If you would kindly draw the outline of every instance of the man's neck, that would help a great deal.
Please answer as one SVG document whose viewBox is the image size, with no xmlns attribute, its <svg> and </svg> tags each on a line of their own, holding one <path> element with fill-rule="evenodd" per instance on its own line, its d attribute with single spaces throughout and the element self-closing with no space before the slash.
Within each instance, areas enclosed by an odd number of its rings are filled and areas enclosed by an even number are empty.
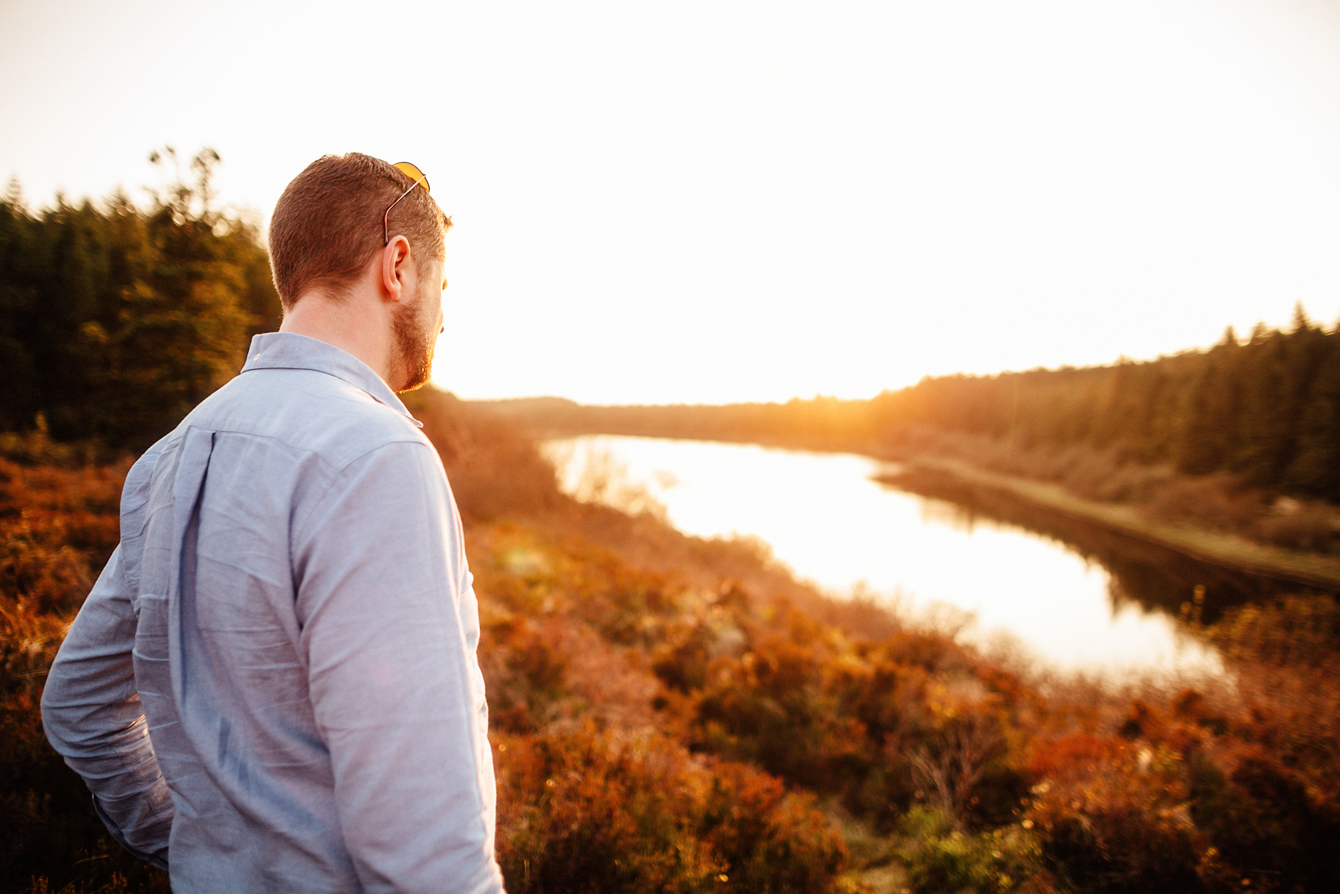
<svg viewBox="0 0 1340 894">
<path fill-rule="evenodd" d="M 307 336 L 330 344 L 356 357 L 366 364 L 394 389 L 394 384 L 389 381 L 392 343 L 388 326 L 379 303 L 357 293 L 336 297 L 316 289 L 302 294 L 285 313 L 280 331 Z"/>
</svg>

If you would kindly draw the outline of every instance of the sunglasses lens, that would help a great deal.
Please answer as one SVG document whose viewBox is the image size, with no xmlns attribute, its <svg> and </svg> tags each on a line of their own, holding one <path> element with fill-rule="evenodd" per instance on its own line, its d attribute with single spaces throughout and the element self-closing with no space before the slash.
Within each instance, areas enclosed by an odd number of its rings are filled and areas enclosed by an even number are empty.
<svg viewBox="0 0 1340 894">
<path fill-rule="evenodd" d="M 411 181 L 420 182 L 426 193 L 430 193 L 430 187 L 425 175 L 414 165 L 408 162 L 397 162 L 393 166 L 409 177 Z"/>
</svg>

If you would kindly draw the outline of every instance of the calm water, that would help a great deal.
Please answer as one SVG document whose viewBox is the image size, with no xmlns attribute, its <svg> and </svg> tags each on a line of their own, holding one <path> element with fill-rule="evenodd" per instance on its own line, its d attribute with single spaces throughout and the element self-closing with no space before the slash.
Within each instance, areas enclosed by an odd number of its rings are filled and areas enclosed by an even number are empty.
<svg viewBox="0 0 1340 894">
<path fill-rule="evenodd" d="M 671 523 L 685 533 L 707 537 L 737 534 L 759 537 L 798 575 L 839 596 L 862 589 L 912 612 L 971 616 L 960 638 L 993 644 L 1014 643 L 1030 655 L 1058 668 L 1110 674 L 1220 673 L 1219 656 L 1183 632 L 1167 613 L 1149 610 L 1101 565 L 1060 542 L 1017 527 L 973 517 L 955 504 L 890 489 L 870 479 L 884 467 L 876 461 L 852 455 L 800 453 L 745 445 L 609 436 L 589 436 L 548 442 L 546 448 L 559 463 L 569 492 L 627 507 L 651 497 L 664 507 Z"/>
</svg>

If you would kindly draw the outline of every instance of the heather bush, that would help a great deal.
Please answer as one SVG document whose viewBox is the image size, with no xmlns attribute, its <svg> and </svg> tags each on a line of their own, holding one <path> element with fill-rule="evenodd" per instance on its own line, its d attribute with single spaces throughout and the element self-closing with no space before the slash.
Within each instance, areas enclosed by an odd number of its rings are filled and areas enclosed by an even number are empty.
<svg viewBox="0 0 1340 894">
<path fill-rule="evenodd" d="M 1334 857 L 1333 844 L 1340 832 L 1340 812 L 1332 802 L 1319 802 L 1308 792 L 1306 779 L 1261 749 L 1250 749 L 1236 756 L 1229 773 L 1198 754 L 1191 757 L 1191 816 L 1213 842 L 1221 864 L 1240 885 L 1255 890 L 1283 890 L 1332 891 L 1340 888 L 1340 866 Z"/>
<path fill-rule="evenodd" d="M 913 782 L 925 800 L 959 822 L 965 815 L 970 805 L 981 799 L 976 793 L 990 770 L 999 769 L 1006 754 L 1006 745 L 999 717 L 986 704 L 953 709 L 953 714 L 940 710 L 932 731 L 913 749 L 910 758 Z"/>
<path fill-rule="evenodd" d="M 119 535 L 117 509 L 124 468 L 61 468 L 57 466 L 26 466 L 0 456 L 0 595 L 0 611 L 8 605 L 23 613 L 69 615 L 75 611 L 91 585 L 93 574 L 114 548 Z"/>
<path fill-rule="evenodd" d="M 596 598 L 580 600 L 577 612 L 606 639 L 619 644 L 648 646 L 658 640 L 666 619 L 678 613 L 678 605 L 667 589 L 665 582 L 652 575 L 629 575 L 623 567 L 610 568 L 609 581 Z"/>
<path fill-rule="evenodd" d="M 834 697 L 823 684 L 823 655 L 808 646 L 774 635 L 753 643 L 752 649 L 738 658 L 722 657 L 709 670 L 711 681 L 698 704 L 695 746 L 735 759 L 756 763 L 769 772 L 817 791 L 841 791 L 853 775 L 861 777 L 869 762 L 866 732 L 857 719 L 840 714 Z"/>
<path fill-rule="evenodd" d="M 48 745 L 40 723 L 39 702 L 45 676 L 73 616 L 118 538 L 117 504 L 126 465 L 123 460 L 109 466 L 82 466 L 83 451 L 49 443 L 41 432 L 26 437 L 4 436 L 5 457 L 0 457 L 0 743 L 0 880 L 3 890 L 79 894 L 107 891 L 167 891 L 166 876 L 129 856 L 108 836 L 92 809 L 86 787 Z"/>
<path fill-rule="evenodd" d="M 927 648 L 931 634 L 907 632 L 881 642 L 855 642 L 788 616 L 785 607 L 778 607 L 769 628 L 744 620 L 751 629 L 742 652 L 710 652 L 712 637 L 706 624 L 664 648 L 654 666 L 664 683 L 688 694 L 694 706 L 689 735 L 694 748 L 736 760 L 751 762 L 786 780 L 841 799 L 847 810 L 887 830 L 916 797 L 933 803 L 961 822 L 982 828 L 1009 820 L 1028 781 L 1010 762 L 1011 715 L 1021 692 L 1009 674 L 980 674 L 956 647 Z"/>
<path fill-rule="evenodd" d="M 806 797 L 788 794 L 778 781 L 745 766 L 696 762 L 684 750 L 657 736 L 624 740 L 588 729 L 523 738 L 500 737 L 497 755 L 500 808 L 498 850 L 509 892 L 585 892 L 834 891 L 847 856 L 840 837 Z"/>
<path fill-rule="evenodd" d="M 49 546 L 50 538 L 36 537 L 26 520 L 20 520 L 18 524 L 1 527 L 0 556 L 0 588 L 19 604 L 31 605 L 36 612 L 70 614 L 78 608 L 91 585 L 87 559 L 72 546 Z"/>
<path fill-rule="evenodd" d="M 670 688 L 684 694 L 702 690 L 708 684 L 708 669 L 712 649 L 717 639 L 709 625 L 703 622 L 687 626 L 679 635 L 668 641 L 656 652 L 652 669 L 659 679 Z"/>
<path fill-rule="evenodd" d="M 0 457 L 0 696 L 36 696 L 69 622 L 92 584 L 93 570 L 108 556 L 116 538 L 115 496 L 119 491 L 119 478 L 107 470 L 25 465 Z M 39 434 L 22 441 L 30 445 L 29 453 L 40 456 L 51 451 Z"/>
<path fill-rule="evenodd" d="M 68 623 L 57 616 L 35 610 L 31 601 L 24 599 L 12 600 L 7 593 L 0 593 L 0 698 L 22 695 L 30 698 L 40 693 L 43 682 L 68 627 Z"/>
<path fill-rule="evenodd" d="M 1268 603 L 1237 606 L 1226 611 L 1224 616 L 1210 631 L 1212 641 L 1224 651 L 1241 658 L 1249 658 L 1284 667 L 1317 667 L 1335 660 L 1340 653 L 1340 609 L 1334 597 L 1327 595 L 1285 596 Z"/>
<path fill-rule="evenodd" d="M 979 894 L 1004 894 L 1018 890 L 1032 882 L 1031 890 L 1045 890 L 1038 877 L 1041 870 L 1041 852 L 1034 833 L 1016 824 L 975 834 L 964 832 L 953 815 L 921 806 L 911 808 L 903 821 L 903 831 L 907 841 L 903 851 L 909 881 L 919 894 L 958 894 L 967 890 Z"/>
<path fill-rule="evenodd" d="M 545 625 L 518 615 L 510 615 L 487 624 L 484 631 L 488 646 L 480 651 L 481 668 L 486 680 L 492 728 L 515 733 L 531 732 L 541 729 L 562 713 L 564 699 L 571 695 L 566 680 L 568 658 L 556 647 L 554 625 Z"/>
<path fill-rule="evenodd" d="M 1042 780 L 1035 787 L 1023 824 L 1036 832 L 1045 864 L 1057 877 L 1079 890 L 1098 892 L 1180 892 L 1203 890 L 1205 869 L 1215 859 L 1208 836 L 1196 828 L 1189 810 L 1190 794 L 1180 756 L 1163 747 L 1138 746 L 1123 740 L 1076 734 L 1053 742 L 1034 742 L 1033 773 Z"/>
</svg>

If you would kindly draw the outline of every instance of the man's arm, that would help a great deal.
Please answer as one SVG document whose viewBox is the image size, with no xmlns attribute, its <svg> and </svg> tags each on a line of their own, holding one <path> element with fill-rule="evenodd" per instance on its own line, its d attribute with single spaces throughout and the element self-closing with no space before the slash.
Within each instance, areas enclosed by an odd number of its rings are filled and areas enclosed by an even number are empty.
<svg viewBox="0 0 1340 894">
<path fill-rule="evenodd" d="M 493 854 L 493 773 L 481 715 L 483 694 L 474 653 L 478 632 L 477 610 L 470 594 L 459 525 L 439 460 L 426 443 L 411 441 L 383 446 L 347 467 L 308 517 L 297 519 L 294 554 L 298 612 L 316 721 L 331 755 L 342 832 L 364 887 L 369 892 L 501 891 L 503 882 Z"/>
<path fill-rule="evenodd" d="M 53 663 L 42 697 L 42 716 L 46 734 L 53 747 L 84 780 L 93 794 L 95 809 L 117 841 L 138 857 L 165 869 L 174 807 L 153 751 L 135 683 L 132 655 L 136 624 L 118 547 L 111 557 L 76 618 Z"/>
</svg>

